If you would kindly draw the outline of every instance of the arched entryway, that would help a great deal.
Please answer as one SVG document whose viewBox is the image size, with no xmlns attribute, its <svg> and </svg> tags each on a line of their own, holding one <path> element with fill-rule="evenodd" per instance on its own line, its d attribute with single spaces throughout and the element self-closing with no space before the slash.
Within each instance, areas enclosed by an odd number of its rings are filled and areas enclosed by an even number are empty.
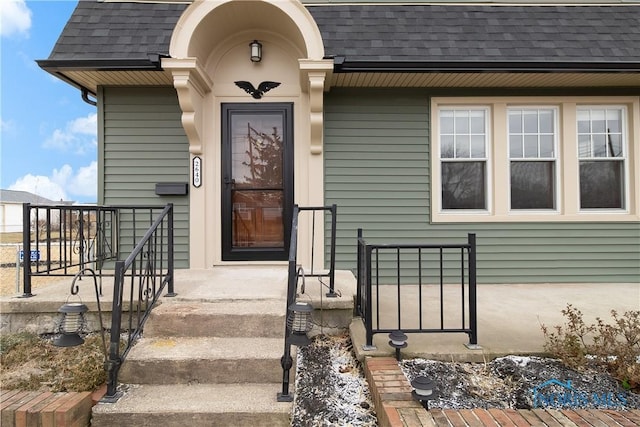
<svg viewBox="0 0 640 427">
<path fill-rule="evenodd" d="M 170 58 L 163 59 L 161 66 L 172 73 L 182 112 L 182 122 L 189 139 L 189 146 L 197 183 L 192 182 L 190 194 L 190 250 L 191 268 L 205 268 L 230 262 L 276 261 L 285 259 L 288 248 L 287 224 L 293 203 L 304 205 L 323 205 L 322 125 L 323 92 L 333 68 L 333 60 L 325 60 L 321 35 L 312 17 L 299 1 L 256 0 L 252 1 L 211 1 L 195 2 L 188 7 L 176 25 L 170 47 Z M 265 147 L 265 158 L 259 158 L 260 145 L 272 140 L 282 144 L 281 164 L 265 164 L 275 154 Z M 265 168 L 283 168 L 279 178 L 257 179 L 255 166 Z M 255 40 L 262 45 L 261 61 L 251 61 L 249 44 Z M 261 82 L 274 82 L 267 92 L 247 93 L 247 87 L 259 88 Z M 300 223 L 302 241 L 311 224 Z M 303 251 L 299 256 L 304 261 L 307 256 Z M 255 145 L 246 142 L 251 138 L 255 140 Z M 244 125 L 244 133 L 237 130 Z"/>
</svg>

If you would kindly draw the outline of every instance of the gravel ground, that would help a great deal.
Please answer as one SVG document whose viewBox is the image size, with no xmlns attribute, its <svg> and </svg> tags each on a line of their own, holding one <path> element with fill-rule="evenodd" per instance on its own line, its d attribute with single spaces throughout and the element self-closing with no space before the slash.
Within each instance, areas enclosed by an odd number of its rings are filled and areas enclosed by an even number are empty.
<svg viewBox="0 0 640 427">
<path fill-rule="evenodd" d="M 370 394 L 361 365 L 354 356 L 350 339 L 348 335 L 333 336 L 319 335 L 314 337 L 311 346 L 298 348 L 294 409 L 292 427 L 323 426 L 377 426 L 377 420 Z"/>
<path fill-rule="evenodd" d="M 591 369 L 580 372 L 567 368 L 558 360 L 547 358 L 509 356 L 496 359 L 486 364 L 454 363 L 445 363 L 431 360 L 417 359 L 404 361 L 399 365 L 410 381 L 417 376 L 425 376 L 435 379 L 438 384 L 440 397 L 429 403 L 429 407 L 449 409 L 496 408 L 529 409 L 541 407 L 551 408 L 612 409 L 640 409 L 640 395 L 625 391 L 618 382 L 606 373 Z"/>
<path fill-rule="evenodd" d="M 578 408 L 640 409 L 640 395 L 625 391 L 618 382 L 605 373 L 593 369 L 579 372 L 566 368 L 559 360 L 534 357 L 506 356 L 484 364 L 445 362 L 422 359 L 410 359 L 401 361 L 400 366 L 410 382 L 417 376 L 426 376 L 437 380 L 439 397 L 428 404 L 430 408 L 454 409 L 495 408 L 529 409 L 537 407 Z M 314 337 L 312 345 L 298 349 L 294 410 L 292 426 L 377 426 L 375 411 L 361 365 L 355 358 L 348 334 L 335 337 L 321 335 Z"/>
</svg>

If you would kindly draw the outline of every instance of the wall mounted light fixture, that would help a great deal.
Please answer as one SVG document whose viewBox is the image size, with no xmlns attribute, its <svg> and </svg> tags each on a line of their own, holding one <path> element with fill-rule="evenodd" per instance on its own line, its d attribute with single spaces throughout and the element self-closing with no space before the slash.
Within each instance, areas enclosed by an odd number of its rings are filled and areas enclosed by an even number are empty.
<svg viewBox="0 0 640 427">
<path fill-rule="evenodd" d="M 260 43 L 256 40 L 255 40 L 250 43 L 250 51 L 251 55 L 250 58 L 252 62 L 260 62 L 262 58 L 262 44 Z"/>
</svg>

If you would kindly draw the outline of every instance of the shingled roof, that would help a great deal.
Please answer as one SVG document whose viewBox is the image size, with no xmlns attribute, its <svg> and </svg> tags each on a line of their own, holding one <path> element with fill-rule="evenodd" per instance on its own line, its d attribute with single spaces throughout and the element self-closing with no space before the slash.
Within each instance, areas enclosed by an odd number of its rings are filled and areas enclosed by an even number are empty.
<svg viewBox="0 0 640 427">
<path fill-rule="evenodd" d="M 586 67 L 640 70 L 640 5 L 578 6 L 501 6 L 446 4 L 440 5 L 352 5 L 307 6 L 321 30 L 327 56 L 338 57 L 336 71 L 352 68 L 392 68 L 410 65 L 416 67 L 437 63 L 474 64 L 491 68 L 493 64 L 537 64 L 541 67 L 555 67 L 559 64 L 581 64 Z M 187 4 L 102 2 L 91 0 L 81 0 L 67 24 L 47 61 L 40 61 L 42 66 L 91 63 L 108 65 L 149 62 L 149 54 L 168 54 L 172 30 Z"/>
</svg>

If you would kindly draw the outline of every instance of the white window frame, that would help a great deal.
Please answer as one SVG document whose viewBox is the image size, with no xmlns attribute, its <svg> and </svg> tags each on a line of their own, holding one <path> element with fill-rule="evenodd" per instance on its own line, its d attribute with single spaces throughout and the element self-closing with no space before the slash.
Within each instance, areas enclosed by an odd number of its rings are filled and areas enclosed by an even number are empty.
<svg viewBox="0 0 640 427">
<path fill-rule="evenodd" d="M 627 211 L 627 204 L 629 200 L 629 163 L 628 159 L 629 147 L 628 148 L 629 141 L 628 128 L 627 123 L 629 119 L 629 113 L 628 108 L 624 105 L 578 105 L 576 112 L 582 110 L 586 110 L 590 111 L 604 109 L 617 109 L 622 111 L 621 124 L 621 142 L 623 155 L 619 157 L 596 157 L 592 156 L 586 157 L 581 156 L 578 148 L 578 166 L 582 160 L 604 161 L 609 160 L 614 160 L 622 162 L 624 171 L 623 182 L 623 193 L 622 208 L 581 208 L 580 191 L 578 191 L 578 201 L 580 212 L 585 214 L 603 212 L 610 212 Z"/>
<path fill-rule="evenodd" d="M 505 130 L 507 134 L 507 153 L 509 164 L 509 174 L 508 199 L 509 212 L 514 214 L 539 213 L 554 213 L 558 212 L 559 201 L 561 196 L 561 187 L 559 182 L 560 170 L 560 166 L 558 148 L 559 133 L 558 120 L 558 110 L 557 106 L 541 105 L 533 105 L 529 106 L 507 106 L 507 126 Z M 553 157 L 542 157 L 528 158 L 523 156 L 522 158 L 515 158 L 511 156 L 509 144 L 510 133 L 509 130 L 509 115 L 510 111 L 517 111 L 519 110 L 523 111 L 528 110 L 532 111 L 551 110 L 553 114 Z M 536 161 L 547 162 L 552 161 L 554 166 L 553 192 L 554 202 L 552 208 L 536 209 L 513 209 L 511 206 L 511 163 L 514 161 Z"/>
<path fill-rule="evenodd" d="M 431 223 L 495 222 L 586 221 L 640 221 L 640 96 L 623 96 L 607 97 L 586 96 L 582 97 L 435 97 L 431 99 L 431 117 L 430 144 L 431 160 Z M 527 108 L 556 108 L 556 159 L 556 209 L 524 210 L 510 210 L 510 162 L 508 142 L 508 108 L 520 109 Z M 487 109 L 487 136 L 488 140 L 487 155 L 487 211 L 457 209 L 442 210 L 440 151 L 440 109 Z M 577 108 L 617 108 L 624 107 L 626 114 L 623 119 L 625 172 L 624 193 L 625 200 L 623 209 L 581 209 L 579 190 L 579 161 L 577 127 Z"/>
<path fill-rule="evenodd" d="M 469 157 L 461 160 L 470 162 L 479 161 L 485 162 L 485 209 L 442 209 L 442 211 L 454 215 L 460 212 L 464 214 L 469 213 L 473 213 L 479 215 L 483 215 L 490 214 L 490 210 L 492 194 L 491 191 L 492 187 L 491 182 L 490 166 L 491 158 L 490 152 L 491 146 L 491 129 L 489 120 L 490 116 L 490 109 L 486 106 L 475 106 L 470 108 L 464 107 L 460 107 L 442 108 L 447 110 L 470 111 L 481 111 L 484 113 L 485 127 L 485 156 L 481 158 L 475 158 Z M 441 160 L 438 163 L 438 176 L 440 181 L 442 174 L 441 166 L 442 162 L 441 143 L 437 144 L 437 158 Z M 440 187 L 437 196 L 439 199 L 440 206 L 442 206 L 442 187 Z M 445 162 L 462 161 L 454 157 L 449 160 L 445 160 Z M 438 138 L 440 141 L 440 134 L 438 131 Z"/>
</svg>

